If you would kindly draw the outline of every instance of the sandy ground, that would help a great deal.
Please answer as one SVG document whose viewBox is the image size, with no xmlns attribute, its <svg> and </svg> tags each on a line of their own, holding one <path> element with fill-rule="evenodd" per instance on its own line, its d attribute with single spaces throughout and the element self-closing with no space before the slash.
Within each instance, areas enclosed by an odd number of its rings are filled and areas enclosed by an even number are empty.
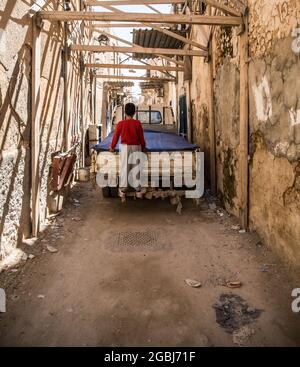
<svg viewBox="0 0 300 367">
<path fill-rule="evenodd" d="M 287 269 L 253 234 L 243 233 L 231 228 L 236 223 L 223 210 L 223 215 L 205 199 L 198 208 L 193 202 L 184 201 L 182 215 L 176 214 L 175 208 L 166 200 L 130 200 L 123 206 L 118 199 L 103 199 L 98 189 L 93 191 L 89 183 L 75 186 L 70 201 L 65 209 L 42 234 L 39 240 L 32 246 L 23 246 L 26 253 L 36 255 L 16 268 L 0 274 L 0 286 L 7 292 L 7 312 L 0 314 L 0 345 L 4 346 L 239 346 L 291 346 L 300 345 L 300 315 L 291 312 L 291 291 L 300 285 Z M 221 300 L 232 295 L 238 295 L 243 305 L 232 313 L 232 305 Z M 185 278 L 200 281 L 203 286 L 193 289 L 185 283 Z M 242 287 L 233 289 L 223 286 L 227 281 L 240 281 Z M 47 250 L 46 245 L 53 245 L 59 251 L 53 254 Z M 221 322 L 217 323 L 216 310 L 221 314 Z"/>
</svg>

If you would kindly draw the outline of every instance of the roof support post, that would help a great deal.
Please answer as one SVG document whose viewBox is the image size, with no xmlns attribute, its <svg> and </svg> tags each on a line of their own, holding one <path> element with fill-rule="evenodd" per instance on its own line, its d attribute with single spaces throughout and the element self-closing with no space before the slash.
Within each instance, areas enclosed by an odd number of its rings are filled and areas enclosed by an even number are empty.
<svg viewBox="0 0 300 367">
<path fill-rule="evenodd" d="M 41 110 L 41 28 L 42 24 L 38 23 L 36 17 L 32 17 L 32 86 L 31 90 L 32 96 L 32 103 L 31 140 L 31 170 L 32 208 L 32 236 L 36 237 L 39 231 L 40 217 L 40 208 L 39 204 L 40 198 L 40 184 L 39 165 L 40 143 L 40 132 Z"/>
<path fill-rule="evenodd" d="M 68 27 L 67 22 L 64 22 L 64 55 L 63 59 L 64 81 L 64 93 L 63 97 L 64 101 L 64 125 L 63 146 L 66 151 L 67 151 L 69 147 L 68 136 L 69 127 L 70 111 L 70 103 L 69 98 L 70 100 L 69 91 L 69 83 L 68 79 L 69 73 L 69 60 L 68 62 L 69 56 L 68 40 L 67 27 Z"/>
<path fill-rule="evenodd" d="M 216 154 L 215 133 L 215 129 L 214 106 L 214 68 L 213 63 L 212 36 L 209 42 L 209 55 L 208 59 L 209 75 L 209 86 L 208 84 L 209 92 L 209 101 L 208 105 L 209 115 L 209 129 L 210 151 L 210 186 L 212 195 L 216 195 Z"/>
<path fill-rule="evenodd" d="M 239 214 L 240 222 L 243 228 L 247 230 L 248 222 L 249 185 L 248 181 L 249 173 L 248 148 L 249 140 L 249 109 L 248 102 L 249 94 L 248 71 L 248 15 L 244 17 L 245 24 L 244 31 L 240 36 L 240 102 L 240 121 L 239 136 L 240 140 L 239 149 L 239 181 L 240 185 L 239 196 L 239 201 L 240 207 Z"/>
</svg>

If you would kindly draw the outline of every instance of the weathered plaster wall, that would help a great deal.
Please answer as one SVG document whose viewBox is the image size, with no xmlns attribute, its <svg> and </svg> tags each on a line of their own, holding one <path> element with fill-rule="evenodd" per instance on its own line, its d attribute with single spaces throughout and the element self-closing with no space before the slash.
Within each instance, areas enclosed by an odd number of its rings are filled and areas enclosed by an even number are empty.
<svg viewBox="0 0 300 367">
<path fill-rule="evenodd" d="M 36 2 L 27 2 L 12 0 L 0 0 L 0 7 L 1 14 L 0 23 L 0 268 L 3 261 L 9 257 L 17 259 L 23 254 L 16 247 L 23 239 L 31 235 L 31 91 L 32 33 L 31 20 L 28 15 L 30 7 Z M 63 102 L 64 87 L 62 61 L 63 26 L 57 22 L 53 23 L 45 22 L 42 32 L 41 75 L 41 98 L 40 145 L 39 168 L 41 180 L 41 191 L 40 198 L 41 220 L 46 217 L 51 154 L 62 149 L 63 141 L 63 113 L 64 109 Z M 79 86 L 78 61 L 75 60 L 73 68 L 71 61 L 68 76 L 70 91 L 69 142 L 78 134 L 79 115 L 78 110 Z M 55 9 L 57 1 L 49 1 L 45 9 Z"/>
<path fill-rule="evenodd" d="M 0 70 L 0 145 L 1 152 L 0 161 L 0 215 L 1 219 L 0 230 L 1 235 L 0 260 L 12 254 L 23 233 L 28 235 L 31 229 L 30 223 L 26 218 L 26 214 L 30 213 L 30 179 L 29 175 L 30 163 L 30 104 L 31 98 L 30 94 L 31 60 L 31 32 L 29 28 L 29 20 L 23 19 L 28 11 L 28 5 L 22 2 L 16 5 L 16 1 L 0 1 L 1 16 L 0 27 L 0 59 L 1 63 Z M 15 252 L 17 256 L 21 253 Z"/>
<path fill-rule="evenodd" d="M 209 188 L 210 179 L 209 175 L 210 169 L 210 154 L 209 131 L 209 106 L 210 90 L 209 86 L 210 82 L 210 64 L 203 58 L 194 57 L 192 61 L 192 79 L 190 82 L 190 93 L 192 130 L 192 140 L 199 145 L 202 152 L 204 152 L 205 166 L 205 185 Z M 208 27 L 204 27 L 194 26 L 192 30 L 192 38 L 200 44 L 207 47 L 209 30 Z"/>
<path fill-rule="evenodd" d="M 300 187 L 299 183 L 300 159 L 300 45 L 296 37 L 300 35 L 297 31 L 300 27 L 300 1 L 253 1 L 249 2 L 250 10 L 250 39 L 249 50 L 251 60 L 249 64 L 250 110 L 250 220 L 251 227 L 257 230 L 268 245 L 272 247 L 294 264 L 300 264 Z"/>
<path fill-rule="evenodd" d="M 217 190 L 218 194 L 222 199 L 227 210 L 238 216 L 238 185 L 239 181 L 238 172 L 239 124 L 239 71 L 234 64 L 231 63 L 229 58 L 227 57 L 217 71 L 214 86 L 214 100 L 215 120 L 216 142 L 216 161 L 217 183 Z"/>
<path fill-rule="evenodd" d="M 249 194 L 250 206 L 249 211 L 250 227 L 258 232 L 267 244 L 278 252 L 285 259 L 295 264 L 300 263 L 300 135 L 300 3 L 296 0 L 249 0 L 249 127 L 250 141 Z M 218 194 L 222 199 L 227 210 L 237 216 L 239 212 L 239 112 L 239 40 L 236 29 L 216 27 L 212 43 L 214 71 L 214 111 L 216 142 L 216 169 Z M 208 64 L 201 59 L 193 58 L 193 79 L 191 83 L 191 94 L 193 129 L 193 140 L 198 143 L 205 154 L 205 172 L 209 176 L 209 113 Z M 193 26 L 192 38 L 203 44 L 207 41 L 206 28 Z M 177 88 L 182 88 L 182 83 Z"/>
</svg>

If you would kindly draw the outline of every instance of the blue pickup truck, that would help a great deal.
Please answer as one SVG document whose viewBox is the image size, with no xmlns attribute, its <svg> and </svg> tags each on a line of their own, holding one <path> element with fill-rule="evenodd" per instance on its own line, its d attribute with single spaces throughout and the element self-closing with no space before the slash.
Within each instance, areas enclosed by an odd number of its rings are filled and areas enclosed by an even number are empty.
<svg viewBox="0 0 300 367">
<path fill-rule="evenodd" d="M 153 105 L 151 106 L 139 105 L 136 114 L 135 118 L 140 120 L 143 126 L 149 164 L 148 171 L 151 172 L 151 153 L 155 152 L 158 153 L 166 152 L 170 154 L 175 153 L 191 152 L 195 153 L 198 149 L 198 146 L 189 142 L 182 136 L 177 133 L 178 128 L 174 118 L 174 115 L 170 106 L 161 106 Z M 146 198 L 159 197 L 174 196 L 178 195 L 181 188 L 174 187 L 173 180 L 175 172 L 174 167 L 170 166 L 170 173 L 171 177 L 170 182 L 170 187 L 148 188 L 143 190 L 143 194 Z M 110 147 L 115 125 L 124 118 L 122 106 L 118 106 L 113 116 L 109 134 L 105 139 L 94 146 L 95 152 L 108 152 Z M 114 187 L 102 187 L 103 197 L 113 197 L 118 196 L 118 189 Z M 163 161 L 168 159 L 168 155 L 161 155 L 161 162 L 158 175 L 162 177 L 164 170 L 164 166 Z M 190 169 L 194 172 L 195 160 L 193 158 L 193 163 Z M 119 141 L 116 147 L 116 154 L 119 154 Z M 119 173 L 119 166 L 116 167 L 117 173 Z M 129 195 L 133 195 L 131 192 Z"/>
</svg>

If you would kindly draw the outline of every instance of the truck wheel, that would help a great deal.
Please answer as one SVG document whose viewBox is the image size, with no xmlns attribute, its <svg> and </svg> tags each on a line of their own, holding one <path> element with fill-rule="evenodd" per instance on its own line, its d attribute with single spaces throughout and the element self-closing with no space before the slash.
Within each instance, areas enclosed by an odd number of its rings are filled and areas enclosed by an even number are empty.
<svg viewBox="0 0 300 367">
<path fill-rule="evenodd" d="M 110 196 L 113 198 L 118 198 L 118 187 L 110 187 Z"/>
<path fill-rule="evenodd" d="M 102 190 L 102 194 L 104 198 L 109 198 L 110 196 L 110 188 L 108 187 L 103 187 Z"/>
</svg>

